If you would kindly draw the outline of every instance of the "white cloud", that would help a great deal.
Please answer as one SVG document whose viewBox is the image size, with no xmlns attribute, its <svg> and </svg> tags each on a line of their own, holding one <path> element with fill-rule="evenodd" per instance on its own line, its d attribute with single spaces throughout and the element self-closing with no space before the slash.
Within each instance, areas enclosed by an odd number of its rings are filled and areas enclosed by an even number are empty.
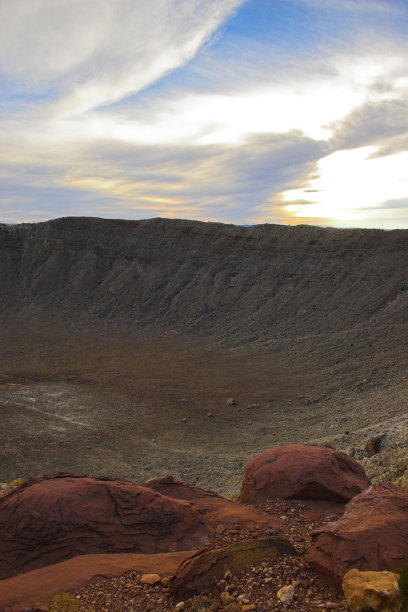
<svg viewBox="0 0 408 612">
<path fill-rule="evenodd" d="M 384 11 L 395 13 L 404 13 L 403 9 L 398 4 L 398 0 L 289 0 L 290 2 L 304 4 L 321 9 L 329 9 L 340 10 L 359 14 L 364 13 L 384 13 Z"/>
<path fill-rule="evenodd" d="M 61 77 L 92 58 L 100 50 L 109 34 L 110 24 L 114 17 L 115 3 L 102 0 L 88 0 L 84 2 L 77 0 L 20 0 L 16 3 L 12 0 L 3 0 L 0 5 L 1 30 L 0 47 L 0 64 L 2 72 L 8 77 L 14 80 L 17 88 L 29 91 L 45 87 L 54 79 Z"/>
<path fill-rule="evenodd" d="M 269 70 L 258 72 L 256 82 L 245 83 L 240 91 L 231 92 L 220 84 L 217 92 L 194 92 L 184 85 L 167 93 L 150 93 L 147 103 L 141 104 L 135 99 L 132 105 L 119 105 L 94 112 L 85 112 L 85 107 L 92 104 L 91 99 L 98 100 L 100 94 L 96 89 L 93 94 L 88 88 L 78 91 L 75 102 L 70 98 L 63 100 L 64 112 L 59 107 L 46 110 L 45 126 L 42 130 L 42 140 L 61 143 L 109 139 L 140 145 L 191 145 L 204 146 L 216 144 L 239 145 L 252 135 L 287 133 L 297 129 L 310 138 L 328 140 L 333 136 L 332 147 L 341 146 L 348 138 L 353 140 L 353 123 L 361 123 L 360 114 L 369 132 L 370 124 L 364 118 L 368 110 L 377 117 L 377 123 L 381 123 L 387 109 L 402 109 L 399 115 L 403 116 L 403 87 L 394 85 L 397 80 L 401 81 L 401 72 L 395 69 L 402 64 L 399 55 L 354 55 L 354 51 L 346 54 L 333 53 L 327 57 L 323 67 L 306 61 L 282 79 L 274 77 Z M 229 61 L 226 66 L 219 62 L 219 74 L 240 74 L 239 57 L 233 67 Z M 36 114 L 24 132 L 29 134 L 31 125 L 34 131 L 38 129 L 38 117 Z M 79 98 L 83 98 L 83 112 L 79 112 L 82 103 Z M 75 109 L 74 115 L 70 114 L 70 107 Z"/>
<path fill-rule="evenodd" d="M 17 0 L 3 0 L 0 6 L 1 31 L 0 46 L 1 70 L 20 90 L 29 91 L 36 87 L 43 88 L 54 84 L 64 95 L 61 111 L 73 114 L 120 99 L 149 85 L 168 72 L 188 62 L 223 22 L 244 0 L 127 0 Z"/>
<path fill-rule="evenodd" d="M 193 63 L 159 85 L 129 99 L 129 94 L 141 91 L 175 68 L 186 65 L 242 0 L 0 0 L 2 14 L 0 44 L 5 82 L 23 94 L 23 102 L 9 101 L 1 126 L 5 179 L 10 186 L 10 202 L 16 203 L 18 188 L 24 201 L 61 191 L 64 208 L 57 214 L 71 214 L 70 197 L 86 206 L 83 214 L 118 216 L 174 215 L 242 222 L 264 219 L 304 218 L 317 219 L 333 217 L 334 222 L 359 223 L 368 207 L 381 219 L 380 207 L 393 200 L 403 212 L 408 191 L 402 175 L 405 157 L 400 157 L 407 145 L 407 74 L 408 44 L 404 41 L 363 35 L 358 42 L 327 43 L 302 56 L 286 54 L 270 43 L 247 43 L 243 37 L 222 45 L 207 47 Z M 389 156 L 389 161 L 376 162 L 369 157 Z M 351 9 L 347 1 L 329 4 Z M 30 93 L 37 88 L 38 100 L 30 100 Z M 366 9 L 374 3 L 363 2 Z"/>
</svg>

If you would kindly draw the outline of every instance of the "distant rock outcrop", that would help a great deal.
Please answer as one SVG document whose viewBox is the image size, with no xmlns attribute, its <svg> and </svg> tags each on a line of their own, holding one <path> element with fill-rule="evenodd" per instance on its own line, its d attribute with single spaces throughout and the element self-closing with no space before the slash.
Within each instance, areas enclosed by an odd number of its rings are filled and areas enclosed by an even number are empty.
<svg viewBox="0 0 408 612">
<path fill-rule="evenodd" d="M 39 316 L 53 320 L 48 313 L 61 314 L 75 320 L 82 317 L 87 325 L 100 321 L 137 325 L 142 329 L 164 329 L 194 332 L 218 339 L 231 337 L 247 339 L 283 336 L 296 330 L 296 334 L 327 331 L 344 333 L 360 324 L 366 325 L 377 315 L 397 324 L 404 321 L 408 297 L 406 273 L 408 266 L 408 230 L 391 231 L 323 228 L 310 226 L 285 226 L 265 224 L 248 227 L 183 220 L 157 219 L 133 221 L 79 217 L 68 217 L 45 222 L 9 226 L 0 224 L 0 308 L 7 318 L 22 320 Z M 394 346 L 404 343 L 398 326 L 389 328 Z"/>
<path fill-rule="evenodd" d="M 344 453 L 322 445 L 316 446 L 308 446 L 299 444 L 271 448 L 256 457 L 247 465 L 239 499 L 244 504 L 260 504 L 271 498 L 321 500 L 345 503 L 368 487 L 370 483 L 362 467 L 354 460 Z"/>
<path fill-rule="evenodd" d="M 319 528 L 312 535 L 312 544 L 306 556 L 308 563 L 317 571 L 323 574 L 332 581 L 340 584 L 345 573 L 354 568 L 364 571 L 396 571 L 402 567 L 408 558 L 408 490 L 391 483 L 378 483 L 356 497 L 346 506 L 345 513 L 339 521 Z"/>
</svg>

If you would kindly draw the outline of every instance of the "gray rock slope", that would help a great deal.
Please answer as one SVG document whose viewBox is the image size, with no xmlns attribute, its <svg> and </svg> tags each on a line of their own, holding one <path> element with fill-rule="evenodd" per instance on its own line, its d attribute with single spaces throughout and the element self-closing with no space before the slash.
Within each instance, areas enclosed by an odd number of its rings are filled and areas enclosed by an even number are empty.
<svg viewBox="0 0 408 612">
<path fill-rule="evenodd" d="M 157 219 L 138 221 L 105 220 L 96 218 L 63 218 L 43 223 L 0 227 L 2 308 L 6 316 L 27 315 L 54 310 L 77 317 L 85 316 L 110 322 L 206 333 L 215 338 L 235 337 L 244 340 L 279 336 L 283 333 L 298 336 L 318 332 L 338 332 L 363 325 L 379 330 L 406 327 L 408 307 L 408 230 L 342 230 L 303 226 L 262 225 L 247 227 L 190 221 Z"/>
</svg>

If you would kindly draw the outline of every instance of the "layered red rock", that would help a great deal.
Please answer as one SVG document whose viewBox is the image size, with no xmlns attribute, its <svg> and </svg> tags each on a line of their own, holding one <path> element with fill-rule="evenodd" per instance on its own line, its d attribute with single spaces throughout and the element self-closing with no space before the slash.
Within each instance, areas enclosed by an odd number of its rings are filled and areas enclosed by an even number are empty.
<svg viewBox="0 0 408 612">
<path fill-rule="evenodd" d="M 183 560 L 192 555 L 195 551 L 183 551 L 171 553 L 143 554 L 132 553 L 114 554 L 97 554 L 81 555 L 67 561 L 27 572 L 0 582 L 0 609 L 9 612 L 20 612 L 24 607 L 28 609 L 47 606 L 54 596 L 60 593 L 76 591 L 92 582 L 120 575 L 127 571 L 148 572 L 158 572 L 161 577 L 172 577 Z"/>
<path fill-rule="evenodd" d="M 317 571 L 323 574 L 331 581 L 340 585 L 343 577 L 349 570 L 355 568 L 361 571 L 398 571 L 408 558 L 408 490 L 391 483 L 380 483 L 374 485 L 353 499 L 346 507 L 344 514 L 339 521 L 321 527 L 312 534 L 312 544 L 306 556 L 308 563 Z"/>
<path fill-rule="evenodd" d="M 256 457 L 247 465 L 240 495 L 239 501 L 246 504 L 260 504 L 271 498 L 300 499 L 322 500 L 343 503 L 347 503 L 352 498 L 366 489 L 370 483 L 362 467 L 353 459 L 342 452 L 323 445 L 308 445 L 297 444 L 271 448 Z"/>
<path fill-rule="evenodd" d="M 93 553 L 151 553 L 197 549 L 209 543 L 214 531 L 197 509 L 187 502 L 170 498 L 156 491 L 122 480 L 61 473 L 30 479 L 19 488 L 0 499 L 0 579 L 8 578 L 17 574 L 63 561 L 78 555 Z"/>
<path fill-rule="evenodd" d="M 223 528 L 227 530 L 238 526 L 243 529 L 254 530 L 265 528 L 279 528 L 283 522 L 277 517 L 273 517 L 265 512 L 231 501 L 211 491 L 196 487 L 169 476 L 164 478 L 147 481 L 143 485 L 173 499 L 192 503 L 197 510 L 204 516 L 207 522 L 219 531 Z"/>
</svg>

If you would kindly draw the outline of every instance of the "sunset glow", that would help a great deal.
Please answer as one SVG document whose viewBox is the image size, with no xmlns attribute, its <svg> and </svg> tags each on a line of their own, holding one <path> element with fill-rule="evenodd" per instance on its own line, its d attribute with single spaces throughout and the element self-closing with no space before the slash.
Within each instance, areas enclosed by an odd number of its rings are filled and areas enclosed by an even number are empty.
<svg viewBox="0 0 408 612">
<path fill-rule="evenodd" d="M 292 202 L 283 207 L 293 217 L 323 218 L 328 217 L 333 220 L 333 226 L 364 221 L 368 212 L 376 222 L 373 226 L 393 227 L 393 214 L 399 207 L 408 191 L 408 152 L 382 157 L 374 157 L 378 147 L 363 147 L 358 149 L 336 152 L 319 161 L 318 166 L 317 177 L 311 180 L 307 186 L 300 189 L 288 190 L 282 194 L 285 201 Z M 388 200 L 387 208 L 383 205 Z"/>
</svg>

